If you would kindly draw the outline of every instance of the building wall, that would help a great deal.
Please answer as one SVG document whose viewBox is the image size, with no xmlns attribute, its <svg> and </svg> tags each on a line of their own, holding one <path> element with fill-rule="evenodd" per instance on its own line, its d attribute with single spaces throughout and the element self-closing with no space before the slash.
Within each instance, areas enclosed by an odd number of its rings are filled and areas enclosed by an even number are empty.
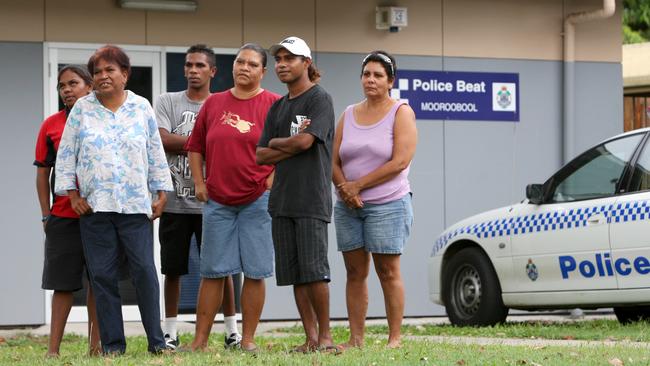
<svg viewBox="0 0 650 366">
<path fill-rule="evenodd" d="M 407 299 L 405 313 L 410 316 L 443 315 L 443 309 L 430 303 L 423 275 L 432 244 L 443 228 L 468 215 L 523 199 L 526 183 L 542 182 L 561 165 L 562 93 L 562 18 L 569 12 L 598 8 L 600 0 L 498 0 L 399 0 L 390 4 L 409 7 L 409 26 L 396 34 L 374 30 L 374 7 L 382 1 L 306 0 L 238 0 L 226 2 L 199 0 L 199 10 L 196 14 L 153 12 L 118 9 L 114 0 L 27 0 L 0 4 L 0 92 L 1 124 L 13 133 L 0 146 L 1 155 L 14 157 L 5 165 L 15 178 L 2 183 L 8 205 L 0 224 L 3 235 L 0 246 L 7 255 L 0 256 L 0 277 L 17 279 L 0 283 L 4 296 L 0 304 L 0 325 L 44 323 L 43 293 L 40 289 L 43 236 L 38 218 L 39 211 L 34 188 L 33 143 L 43 117 L 43 42 L 70 42 L 181 46 L 203 41 L 215 47 L 237 48 L 244 42 L 254 41 L 267 46 L 290 34 L 300 35 L 312 46 L 318 66 L 323 72 L 322 84 L 333 97 L 337 116 L 347 105 L 363 99 L 359 83 L 360 61 L 369 50 L 384 49 L 397 55 L 398 68 L 406 69 L 519 73 L 521 122 L 494 122 L 417 120 L 420 141 L 410 174 L 414 196 L 415 222 L 412 235 L 402 259 Z M 576 99 L 577 153 L 622 129 L 620 11 L 613 18 L 576 26 Z M 336 252 L 334 226 L 330 224 L 331 301 L 332 317 L 345 318 L 345 272 L 341 255 Z M 267 301 L 263 315 L 267 320 L 297 317 L 290 289 L 276 287 L 272 278 L 268 283 Z M 370 275 L 370 316 L 384 316 L 384 305 L 376 275 Z M 287 92 L 270 68 L 263 86 L 279 93 Z"/>
<path fill-rule="evenodd" d="M 43 93 L 43 46 L 37 43 L 0 43 L 0 108 L 2 115 L 0 122 L 3 132 L 0 147 L 0 156 L 2 156 L 3 178 L 0 182 L 0 191 L 3 192 L 2 207 L 0 211 L 0 275 L 0 325 L 39 324 L 45 322 L 44 305 L 44 292 L 40 289 L 43 258 L 43 228 L 40 222 L 40 211 L 35 190 L 34 146 L 42 117 Z"/>
<path fill-rule="evenodd" d="M 622 69 L 624 86 L 626 95 L 647 93 L 650 89 L 650 71 L 647 66 L 647 61 L 650 56 L 650 41 L 645 43 L 627 44 L 622 47 Z"/>
<path fill-rule="evenodd" d="M 375 49 L 387 49 L 396 54 L 462 57 L 549 60 L 562 60 L 562 23 L 564 16 L 572 12 L 594 10 L 603 4 L 598 0 L 501 0 L 495 1 L 473 0 L 353 0 L 238 0 L 226 1 L 198 0 L 198 11 L 194 13 L 165 12 L 119 9 L 115 0 L 23 0 L 0 3 L 0 41 L 46 41 L 181 46 L 204 42 L 216 47 L 239 47 L 242 43 L 254 41 L 266 47 L 288 35 L 301 35 L 316 51 L 362 53 Z M 617 14 L 607 19 L 578 25 L 576 29 L 576 61 L 621 62 L 621 0 L 617 0 Z M 384 4 L 408 7 L 409 26 L 397 33 L 375 30 L 375 6 Z"/>
</svg>

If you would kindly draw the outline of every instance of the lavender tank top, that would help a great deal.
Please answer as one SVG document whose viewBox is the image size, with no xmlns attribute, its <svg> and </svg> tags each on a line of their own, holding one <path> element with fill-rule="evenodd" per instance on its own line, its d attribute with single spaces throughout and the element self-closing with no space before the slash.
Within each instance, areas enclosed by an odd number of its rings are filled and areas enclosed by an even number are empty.
<svg viewBox="0 0 650 366">
<path fill-rule="evenodd" d="M 380 167 L 392 158 L 395 116 L 398 108 L 406 102 L 400 102 L 396 103 L 383 118 L 374 124 L 366 126 L 358 124 L 355 119 L 353 111 L 354 105 L 347 106 L 344 115 L 343 136 L 339 152 L 343 173 L 348 181 L 354 181 L 366 175 Z M 390 202 L 401 198 L 410 192 L 410 185 L 408 179 L 408 174 L 410 169 L 410 165 L 392 179 L 373 187 L 361 191 L 361 197 L 364 203 L 379 204 Z"/>
</svg>

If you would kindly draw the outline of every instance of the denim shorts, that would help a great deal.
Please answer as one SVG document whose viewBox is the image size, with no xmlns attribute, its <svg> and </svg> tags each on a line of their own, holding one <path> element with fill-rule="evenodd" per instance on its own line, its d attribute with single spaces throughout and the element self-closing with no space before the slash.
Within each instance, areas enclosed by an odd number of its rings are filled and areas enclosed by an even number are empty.
<svg viewBox="0 0 650 366">
<path fill-rule="evenodd" d="M 265 191 L 257 200 L 248 204 L 233 206 L 223 205 L 210 199 L 203 207 L 203 239 L 201 244 L 200 271 L 201 276 L 205 278 L 221 278 L 243 272 L 245 277 L 256 279 L 272 277 L 274 269 L 274 253 L 271 229 L 271 218 L 268 212 L 268 204 L 269 192 Z"/>
<path fill-rule="evenodd" d="M 381 204 L 364 204 L 363 208 L 355 209 L 348 208 L 343 201 L 337 201 L 334 208 L 334 219 L 335 225 L 338 251 L 345 252 L 363 248 L 368 252 L 382 254 L 402 254 L 405 244 L 409 237 L 413 220 L 413 214 L 411 198 L 411 194 L 406 194 L 405 196 L 397 200 Z"/>
</svg>

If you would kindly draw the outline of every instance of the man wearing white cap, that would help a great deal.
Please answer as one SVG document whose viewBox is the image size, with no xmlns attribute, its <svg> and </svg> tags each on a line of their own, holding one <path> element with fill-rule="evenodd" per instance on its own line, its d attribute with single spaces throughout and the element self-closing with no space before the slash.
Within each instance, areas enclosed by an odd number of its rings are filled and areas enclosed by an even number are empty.
<svg viewBox="0 0 650 366">
<path fill-rule="evenodd" d="M 316 83 L 321 75 L 312 63 L 311 52 L 307 44 L 299 37 L 289 37 L 269 48 L 276 61 L 275 70 L 278 78 L 287 85 L 288 94 L 274 103 L 268 113 L 263 132 L 258 144 L 257 153 L 258 164 L 276 164 L 275 178 L 269 198 L 269 212 L 272 218 L 272 234 L 275 248 L 276 280 L 279 286 L 293 285 L 296 304 L 305 330 L 306 342 L 293 350 L 299 352 L 336 350 L 331 337 L 329 323 L 329 286 L 330 276 L 327 255 L 328 249 L 327 226 L 331 219 L 332 208 L 331 193 L 331 155 L 334 126 L 334 114 L 331 96 Z"/>
</svg>

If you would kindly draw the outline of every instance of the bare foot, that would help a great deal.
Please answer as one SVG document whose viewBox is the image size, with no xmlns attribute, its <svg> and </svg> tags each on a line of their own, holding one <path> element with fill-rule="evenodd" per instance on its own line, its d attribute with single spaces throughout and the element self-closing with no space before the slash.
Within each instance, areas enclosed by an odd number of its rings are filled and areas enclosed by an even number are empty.
<svg viewBox="0 0 650 366">
<path fill-rule="evenodd" d="M 332 336 L 326 336 L 322 337 L 319 337 L 317 346 L 320 348 L 324 348 L 331 347 L 335 344 L 334 343 L 331 337 Z"/>
<path fill-rule="evenodd" d="M 345 351 L 349 349 L 356 348 L 360 349 L 363 348 L 363 343 L 359 342 L 355 342 L 350 341 L 343 343 L 337 345 L 337 349 L 338 347 L 341 351 Z"/>
<path fill-rule="evenodd" d="M 102 351 L 101 347 L 97 346 L 92 346 L 90 347 L 89 348 L 89 356 L 92 357 L 97 357 L 101 355 Z"/>
<path fill-rule="evenodd" d="M 397 349 L 401 348 L 401 344 L 400 340 L 396 340 L 390 341 L 390 339 L 386 347 L 389 349 Z"/>
<path fill-rule="evenodd" d="M 58 358 L 60 356 L 59 352 L 50 352 L 48 351 L 45 356 L 45 358 Z"/>
<path fill-rule="evenodd" d="M 189 347 L 189 348 L 184 349 L 184 351 L 193 352 L 206 352 L 207 350 L 207 344 L 195 343 L 193 342 Z"/>
<path fill-rule="evenodd" d="M 257 345 L 253 342 L 246 343 L 242 342 L 241 341 L 240 346 L 241 350 L 248 352 L 254 352 L 258 350 L 258 349 Z"/>
</svg>

